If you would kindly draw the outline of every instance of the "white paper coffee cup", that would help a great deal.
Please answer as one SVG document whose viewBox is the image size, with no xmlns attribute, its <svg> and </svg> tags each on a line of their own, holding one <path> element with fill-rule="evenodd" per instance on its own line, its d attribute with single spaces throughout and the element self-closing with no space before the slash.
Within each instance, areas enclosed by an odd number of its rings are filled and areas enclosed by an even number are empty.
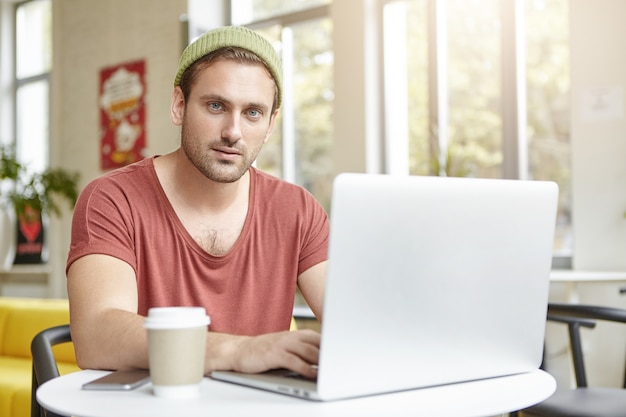
<svg viewBox="0 0 626 417">
<path fill-rule="evenodd" d="M 158 307 L 149 309 L 144 325 L 148 334 L 149 363 L 150 373 L 154 394 L 159 397 L 178 398 L 188 398 L 199 395 L 200 383 L 204 375 L 204 365 L 207 327 L 210 323 L 210 319 L 203 307 Z"/>
</svg>

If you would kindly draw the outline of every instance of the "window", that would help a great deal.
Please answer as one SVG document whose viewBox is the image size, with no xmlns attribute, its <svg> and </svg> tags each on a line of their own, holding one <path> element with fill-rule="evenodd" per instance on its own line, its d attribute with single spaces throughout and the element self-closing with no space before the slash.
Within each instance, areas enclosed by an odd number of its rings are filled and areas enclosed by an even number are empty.
<svg viewBox="0 0 626 417">
<path fill-rule="evenodd" d="M 331 185 L 333 176 L 330 154 L 332 145 L 333 77 L 332 26 L 329 15 L 328 0 L 312 0 L 295 2 L 284 0 L 232 0 L 232 24 L 244 24 L 262 34 L 272 41 L 282 58 L 284 75 L 283 102 L 277 125 L 272 136 L 261 152 L 256 163 L 259 168 L 289 181 L 303 186 L 313 193 L 327 210 L 330 206 Z"/>
<path fill-rule="evenodd" d="M 15 134 L 15 141 L 18 158 L 32 169 L 38 171 L 45 169 L 48 165 L 49 147 L 49 76 L 52 64 L 52 13 L 50 0 L 36 0 L 17 4 L 15 15 L 15 83 L 16 87 Z"/>
<path fill-rule="evenodd" d="M 383 36 L 385 60 L 385 80 L 386 170 L 391 173 L 552 180 L 558 182 L 560 189 L 559 213 L 553 254 L 571 256 L 571 189 L 569 129 L 568 15 L 567 0 L 391 0 L 383 1 Z"/>
</svg>

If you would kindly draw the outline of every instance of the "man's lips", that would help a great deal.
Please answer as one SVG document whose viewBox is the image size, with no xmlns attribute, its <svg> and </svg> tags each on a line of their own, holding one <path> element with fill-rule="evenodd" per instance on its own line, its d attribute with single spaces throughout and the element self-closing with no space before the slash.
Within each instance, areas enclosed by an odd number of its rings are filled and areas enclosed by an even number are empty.
<svg viewBox="0 0 626 417">
<path fill-rule="evenodd" d="M 227 158 L 235 158 L 241 155 L 241 153 L 235 149 L 231 148 L 213 148 L 213 150 L 221 156 Z"/>
</svg>

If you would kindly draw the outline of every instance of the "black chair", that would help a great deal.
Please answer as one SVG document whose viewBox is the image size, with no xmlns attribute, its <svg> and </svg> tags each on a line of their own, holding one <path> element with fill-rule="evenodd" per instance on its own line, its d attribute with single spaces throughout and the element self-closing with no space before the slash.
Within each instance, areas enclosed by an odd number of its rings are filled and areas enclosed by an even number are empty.
<svg viewBox="0 0 626 417">
<path fill-rule="evenodd" d="M 36 401 L 36 390 L 42 384 L 50 380 L 59 376 L 59 370 L 52 350 L 52 346 L 62 343 L 71 342 L 70 328 L 69 325 L 61 325 L 43 330 L 34 337 L 31 344 L 31 351 L 33 359 L 32 374 L 31 401 L 31 417 L 61 417 L 45 409 Z"/>
<path fill-rule="evenodd" d="M 626 323 L 626 310 L 616 308 L 600 306 L 550 303 L 548 307 L 547 319 L 556 322 L 565 323 L 568 327 L 572 357 L 576 383 L 576 387 L 569 390 L 559 390 L 552 396 L 546 400 L 530 408 L 521 411 L 517 414 L 522 416 L 549 417 L 626 417 L 626 389 L 617 387 L 613 388 L 605 387 L 589 387 L 587 381 L 580 330 L 581 327 L 595 328 L 595 321 L 603 321 L 621 323 Z M 624 382 L 626 385 L 626 373 Z"/>
</svg>

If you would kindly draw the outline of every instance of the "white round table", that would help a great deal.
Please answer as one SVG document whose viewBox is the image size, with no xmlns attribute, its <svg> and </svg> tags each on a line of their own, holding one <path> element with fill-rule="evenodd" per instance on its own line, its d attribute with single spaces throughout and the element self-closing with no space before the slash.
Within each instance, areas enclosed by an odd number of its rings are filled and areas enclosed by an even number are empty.
<svg viewBox="0 0 626 417">
<path fill-rule="evenodd" d="M 626 282 L 626 271 L 598 271 L 576 270 L 552 270 L 550 274 L 550 283 L 564 283 L 567 287 L 567 302 L 572 303 L 580 303 L 580 296 L 578 290 L 578 284 L 603 283 L 609 283 Z"/>
<path fill-rule="evenodd" d="M 278 417 L 363 416 L 483 417 L 500 415 L 536 404 L 550 396 L 556 390 L 556 382 L 552 376 L 541 370 L 523 374 L 400 392 L 354 399 L 329 402 L 315 402 L 204 378 L 201 387 L 201 395 L 196 399 L 175 400 L 154 397 L 150 383 L 132 391 L 87 391 L 81 389 L 82 384 L 107 373 L 103 371 L 86 370 L 56 378 L 42 385 L 37 392 L 37 400 L 46 408 L 59 414 L 81 417 L 123 417 L 150 416 L 154 417 L 237 416 L 269 415 Z"/>
</svg>

